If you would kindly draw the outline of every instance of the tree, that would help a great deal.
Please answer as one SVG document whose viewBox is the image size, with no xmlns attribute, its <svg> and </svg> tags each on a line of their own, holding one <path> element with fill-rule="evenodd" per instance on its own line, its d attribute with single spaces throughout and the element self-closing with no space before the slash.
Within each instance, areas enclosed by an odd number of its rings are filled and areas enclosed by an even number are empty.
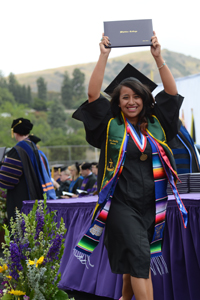
<svg viewBox="0 0 200 300">
<path fill-rule="evenodd" d="M 14 74 L 12 73 L 10 73 L 8 77 L 8 87 L 9 91 L 14 95 L 15 98 L 16 91 L 16 87 L 18 84 L 17 80 Z"/>
<path fill-rule="evenodd" d="M 7 88 L 7 82 L 1 70 L 0 73 L 0 87 L 3 88 Z"/>
<path fill-rule="evenodd" d="M 43 77 L 39 77 L 36 82 L 37 82 L 37 90 L 38 98 L 44 100 L 48 99 L 47 98 L 47 83 L 45 81 Z"/>
<path fill-rule="evenodd" d="M 27 101 L 30 105 L 32 101 L 32 99 L 31 88 L 28 84 L 26 92 L 27 96 Z"/>
<path fill-rule="evenodd" d="M 57 102 L 53 102 L 50 107 L 50 111 L 48 113 L 48 122 L 50 125 L 52 129 L 59 128 L 64 129 L 62 130 L 66 129 L 66 123 L 65 125 L 66 117 L 67 117 L 65 111 L 64 113 L 64 109 L 63 105 Z"/>
<path fill-rule="evenodd" d="M 40 111 L 46 111 L 47 109 L 46 101 L 45 101 L 41 99 L 36 97 L 35 99 L 34 97 L 33 107 L 35 110 Z"/>
<path fill-rule="evenodd" d="M 85 97 L 85 89 L 84 84 L 85 78 L 85 74 L 80 71 L 80 69 L 76 68 L 73 72 L 72 86 L 73 92 L 73 97 L 75 101 L 79 100 L 84 97 Z"/>
<path fill-rule="evenodd" d="M 19 103 L 26 104 L 30 105 L 30 98 L 28 94 L 27 93 L 27 89 L 25 85 L 20 85 L 17 80 L 14 74 L 12 73 L 10 73 L 8 79 L 8 87 L 9 91 L 13 94 L 14 97 L 16 102 Z M 29 88 L 29 93 L 30 91 L 30 86 Z"/>
<path fill-rule="evenodd" d="M 73 105 L 73 93 L 72 82 L 67 72 L 65 72 L 63 82 L 61 88 L 61 92 L 62 102 L 65 107 L 71 109 Z"/>
<path fill-rule="evenodd" d="M 0 87 L 0 105 L 1 105 L 7 101 L 13 104 L 15 103 L 15 100 L 13 94 L 6 88 L 4 88 Z"/>
</svg>

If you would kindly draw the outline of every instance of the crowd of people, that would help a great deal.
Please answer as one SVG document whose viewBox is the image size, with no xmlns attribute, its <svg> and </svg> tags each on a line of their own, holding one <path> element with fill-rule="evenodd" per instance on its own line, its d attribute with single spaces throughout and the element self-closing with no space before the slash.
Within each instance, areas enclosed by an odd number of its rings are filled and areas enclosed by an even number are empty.
<svg viewBox="0 0 200 300">
<path fill-rule="evenodd" d="M 55 188 L 57 198 L 73 198 L 82 197 L 88 195 L 94 195 L 97 191 L 97 184 L 98 166 L 97 162 L 88 163 L 90 162 L 84 162 L 80 164 L 77 162 L 69 166 L 52 166 L 52 172 L 53 176 L 52 178 L 53 184 Z"/>
</svg>

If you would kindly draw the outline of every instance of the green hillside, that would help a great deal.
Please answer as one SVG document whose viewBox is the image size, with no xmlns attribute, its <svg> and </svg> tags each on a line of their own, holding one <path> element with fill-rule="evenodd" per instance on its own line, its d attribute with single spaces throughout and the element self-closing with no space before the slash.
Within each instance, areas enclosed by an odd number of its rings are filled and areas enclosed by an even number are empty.
<svg viewBox="0 0 200 300">
<path fill-rule="evenodd" d="M 30 85 L 33 92 L 36 92 L 36 81 L 38 77 L 43 77 L 47 83 L 48 91 L 60 92 L 60 88 L 63 80 L 63 74 L 67 71 L 71 77 L 74 68 L 79 68 L 85 75 L 85 80 L 86 90 L 89 80 L 90 76 L 95 66 L 95 61 L 94 63 L 80 64 L 62 67 L 29 73 L 19 74 L 15 76 L 20 84 Z M 104 80 L 103 88 L 105 88 L 109 83 L 116 75 L 127 63 L 131 64 L 141 71 L 147 76 L 150 77 L 151 71 L 153 71 L 153 76 L 156 83 L 160 82 L 159 74 L 154 61 L 149 51 L 143 51 L 141 52 L 136 52 L 125 55 L 118 57 L 109 59 Z M 165 49 L 161 51 L 165 60 L 172 72 L 175 78 L 182 77 L 198 73 L 200 73 L 200 59 L 198 59 L 178 53 L 174 52 Z"/>
</svg>

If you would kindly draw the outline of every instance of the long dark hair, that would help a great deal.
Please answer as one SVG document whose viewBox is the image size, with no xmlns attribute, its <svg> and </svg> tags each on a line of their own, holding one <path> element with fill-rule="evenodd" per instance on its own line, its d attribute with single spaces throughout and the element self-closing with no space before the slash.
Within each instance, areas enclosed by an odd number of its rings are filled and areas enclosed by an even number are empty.
<svg viewBox="0 0 200 300">
<path fill-rule="evenodd" d="M 147 118 L 151 119 L 152 113 L 152 109 L 154 105 L 155 101 L 153 97 L 149 88 L 136 79 L 132 78 L 126 78 L 128 79 L 122 81 L 114 90 L 112 94 L 110 103 L 112 112 L 114 117 L 115 117 L 120 114 L 121 110 L 119 106 L 120 91 L 121 91 L 122 86 L 125 86 L 131 89 L 139 96 L 140 96 L 143 101 L 143 108 L 139 115 L 138 123 L 140 123 L 140 129 L 143 133 L 147 127 Z"/>
</svg>

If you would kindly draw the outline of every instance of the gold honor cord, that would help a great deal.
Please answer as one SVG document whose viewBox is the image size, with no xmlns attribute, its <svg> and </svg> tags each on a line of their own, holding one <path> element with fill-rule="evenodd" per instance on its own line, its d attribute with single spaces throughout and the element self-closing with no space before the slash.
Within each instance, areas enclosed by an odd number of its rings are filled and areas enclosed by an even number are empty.
<svg viewBox="0 0 200 300">
<path fill-rule="evenodd" d="M 22 121 L 20 119 L 19 122 L 12 127 L 11 130 L 11 137 L 14 138 L 14 128 L 18 125 L 22 123 Z"/>
</svg>

